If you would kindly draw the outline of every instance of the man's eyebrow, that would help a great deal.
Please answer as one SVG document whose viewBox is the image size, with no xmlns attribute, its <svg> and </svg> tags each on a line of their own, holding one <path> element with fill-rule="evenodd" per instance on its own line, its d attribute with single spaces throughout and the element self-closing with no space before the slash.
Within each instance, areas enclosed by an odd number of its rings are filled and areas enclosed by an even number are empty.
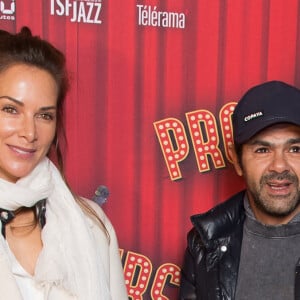
<svg viewBox="0 0 300 300">
<path fill-rule="evenodd" d="M 14 98 L 10 96 L 0 96 L 0 99 L 4 99 L 4 98 L 9 100 L 17 104 L 17 105 L 24 106 L 24 103 L 21 101 Z M 58 108 L 55 106 L 44 106 L 46 107 L 41 107 L 40 110 L 43 111 L 51 110 L 51 109 L 55 110 Z"/>
<path fill-rule="evenodd" d="M 300 143 L 300 137 L 298 138 L 293 138 L 288 140 L 288 143 L 291 144 L 295 144 Z"/>
<path fill-rule="evenodd" d="M 271 143 L 263 140 L 255 139 L 254 140 L 247 143 L 249 145 L 257 145 L 266 146 L 270 146 L 273 144 Z M 298 138 L 292 138 L 287 140 L 286 143 L 287 144 L 295 144 L 300 143 L 300 137 Z"/>
<path fill-rule="evenodd" d="M 254 140 L 251 140 L 245 144 L 252 145 L 260 145 L 265 146 L 269 146 L 272 144 L 269 142 L 265 142 L 267 141 L 256 139 L 252 139 Z"/>
</svg>

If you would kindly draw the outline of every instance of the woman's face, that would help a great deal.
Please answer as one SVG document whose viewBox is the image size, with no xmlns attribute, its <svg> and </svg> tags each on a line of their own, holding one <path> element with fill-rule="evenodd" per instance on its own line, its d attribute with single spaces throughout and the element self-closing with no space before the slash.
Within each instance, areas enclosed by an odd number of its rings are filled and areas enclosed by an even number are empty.
<svg viewBox="0 0 300 300">
<path fill-rule="evenodd" d="M 18 64 L 12 66 L 0 73 L 0 178 L 14 182 L 30 173 L 41 160 L 46 156 L 54 138 L 56 130 L 56 111 L 58 91 L 56 82 L 49 72 L 35 67 L 22 64 Z"/>
</svg>

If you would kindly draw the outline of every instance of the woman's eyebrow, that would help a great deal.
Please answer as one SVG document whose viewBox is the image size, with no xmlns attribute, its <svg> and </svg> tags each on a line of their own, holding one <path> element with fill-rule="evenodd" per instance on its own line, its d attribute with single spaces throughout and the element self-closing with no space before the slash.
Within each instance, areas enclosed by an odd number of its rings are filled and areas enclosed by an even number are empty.
<svg viewBox="0 0 300 300">
<path fill-rule="evenodd" d="M 51 110 L 55 110 L 58 108 L 55 106 L 49 106 L 45 107 L 41 107 L 40 110 L 43 111 Z"/>
<path fill-rule="evenodd" d="M 7 99 L 11 101 L 12 101 L 18 105 L 24 106 L 24 103 L 21 101 L 14 98 L 10 96 L 4 95 L 5 96 L 0 96 L 0 99 L 6 98 Z"/>
<path fill-rule="evenodd" d="M 9 100 L 17 104 L 17 105 L 24 106 L 24 103 L 21 101 L 14 98 L 10 96 L 6 96 L 7 95 L 3 96 L 0 96 L 0 99 L 4 99 L 4 98 Z M 54 109 L 54 110 L 58 108 L 55 106 L 44 106 L 46 107 L 41 107 L 40 109 L 41 111 L 45 111 Z"/>
</svg>

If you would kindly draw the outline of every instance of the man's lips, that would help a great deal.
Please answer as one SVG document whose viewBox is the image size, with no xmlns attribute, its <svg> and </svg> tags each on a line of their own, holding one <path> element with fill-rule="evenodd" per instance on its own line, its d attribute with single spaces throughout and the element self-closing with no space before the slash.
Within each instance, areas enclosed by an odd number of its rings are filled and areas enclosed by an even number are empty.
<svg viewBox="0 0 300 300">
<path fill-rule="evenodd" d="M 277 181 L 275 182 L 268 182 L 266 183 L 269 188 L 270 191 L 275 192 L 283 192 L 285 193 L 290 191 L 290 187 L 291 187 L 293 183 L 289 181 Z"/>
</svg>

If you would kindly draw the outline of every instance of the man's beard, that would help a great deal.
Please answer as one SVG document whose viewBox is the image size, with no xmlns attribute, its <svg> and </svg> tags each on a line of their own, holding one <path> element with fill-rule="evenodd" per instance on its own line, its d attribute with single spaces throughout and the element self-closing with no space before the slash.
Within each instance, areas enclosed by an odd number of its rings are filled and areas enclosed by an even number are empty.
<svg viewBox="0 0 300 300">
<path fill-rule="evenodd" d="M 275 172 L 262 176 L 259 185 L 258 189 L 255 185 L 255 189 L 249 192 L 252 194 L 254 202 L 258 209 L 270 216 L 277 217 L 285 217 L 292 213 L 296 209 L 300 203 L 300 197 L 299 182 L 298 177 L 287 171 L 279 174 Z M 263 189 L 269 182 L 274 180 L 279 181 L 286 180 L 291 184 L 297 187 L 296 195 L 289 194 L 285 196 L 283 195 L 271 195 L 264 193 Z M 279 206 L 277 204 L 286 204 Z"/>
</svg>

